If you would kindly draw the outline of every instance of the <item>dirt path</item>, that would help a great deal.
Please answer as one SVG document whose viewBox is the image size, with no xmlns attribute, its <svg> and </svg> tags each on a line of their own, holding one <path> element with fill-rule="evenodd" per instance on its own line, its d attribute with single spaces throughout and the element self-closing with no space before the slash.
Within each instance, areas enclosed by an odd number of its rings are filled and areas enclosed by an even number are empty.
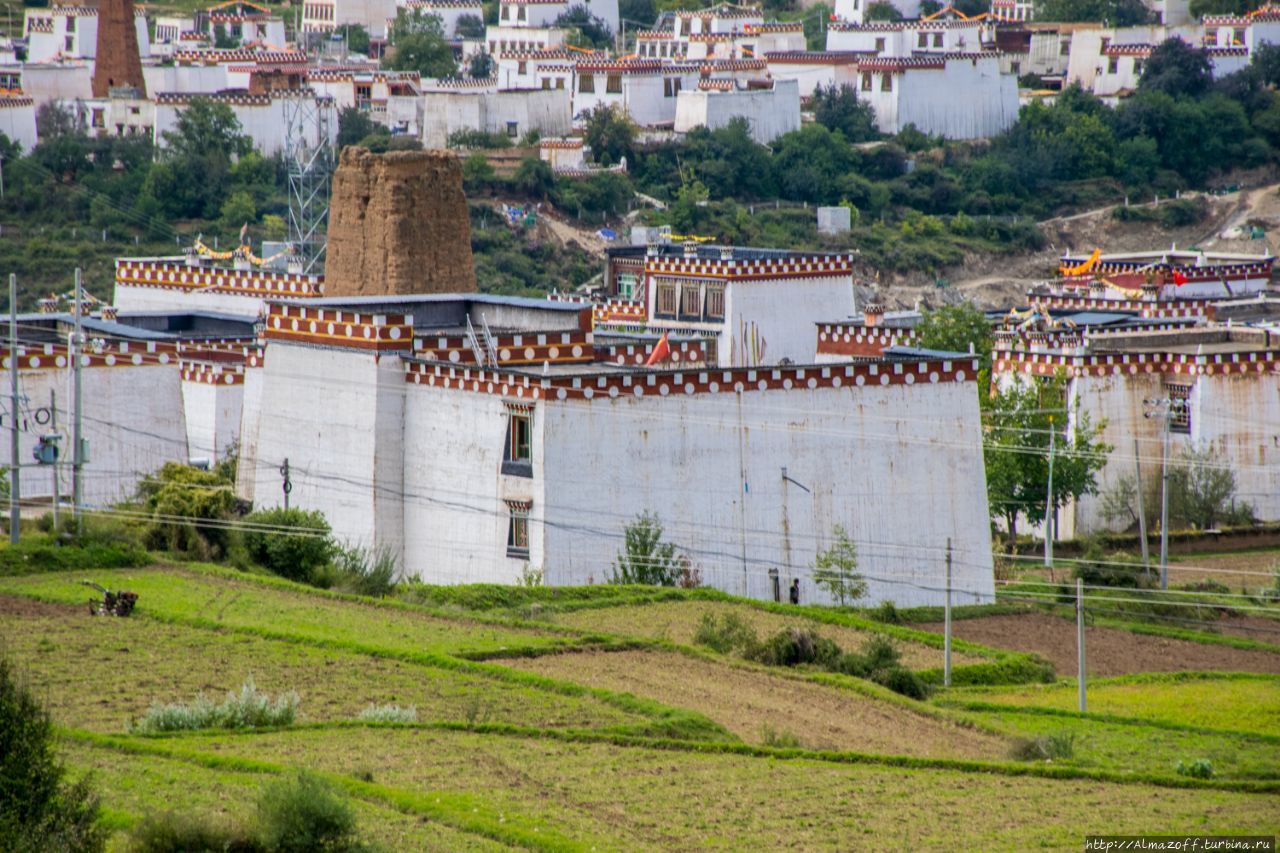
<svg viewBox="0 0 1280 853">
<path fill-rule="evenodd" d="M 792 734 L 806 747 L 850 750 L 886 754 L 1004 758 L 1008 745 L 998 737 L 940 721 L 853 693 L 672 653 L 638 652 L 565 654 L 498 662 L 513 667 L 590 686 L 631 693 L 667 704 L 699 711 L 748 742 L 763 743 L 765 728 Z"/>
<path fill-rule="evenodd" d="M 1238 671 L 1280 674 L 1280 654 L 1138 634 L 1120 629 L 1086 626 L 1086 662 L 1088 675 L 1105 677 L 1144 672 L 1167 672 L 1187 670 Z M 1074 621 L 1038 613 L 957 620 L 953 624 L 954 636 L 993 647 L 1038 654 L 1053 662 L 1060 675 L 1070 675 L 1076 671 L 1076 629 Z M 914 626 L 926 630 L 942 632 L 942 625 L 935 623 Z"/>
</svg>

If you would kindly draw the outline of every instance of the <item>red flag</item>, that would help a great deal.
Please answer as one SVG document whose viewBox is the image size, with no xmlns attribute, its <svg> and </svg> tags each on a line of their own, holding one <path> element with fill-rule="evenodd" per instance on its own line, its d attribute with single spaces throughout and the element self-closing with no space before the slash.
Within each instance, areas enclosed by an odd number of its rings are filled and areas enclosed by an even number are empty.
<svg viewBox="0 0 1280 853">
<path fill-rule="evenodd" d="M 1177 287 L 1187 283 L 1188 279 L 1186 275 L 1175 269 L 1172 276 L 1173 282 Z"/>
<path fill-rule="evenodd" d="M 668 339 L 668 334 L 664 333 L 659 341 L 655 346 L 646 363 L 646 366 L 652 366 L 668 357 L 671 351 Z"/>
</svg>

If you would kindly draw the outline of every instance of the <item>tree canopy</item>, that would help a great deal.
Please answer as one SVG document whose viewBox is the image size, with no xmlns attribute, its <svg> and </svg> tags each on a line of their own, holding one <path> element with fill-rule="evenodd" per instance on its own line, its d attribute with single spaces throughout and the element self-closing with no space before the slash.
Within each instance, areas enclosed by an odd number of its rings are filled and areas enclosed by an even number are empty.
<svg viewBox="0 0 1280 853">
<path fill-rule="evenodd" d="M 877 139 L 880 135 L 874 110 L 869 103 L 859 100 L 855 88 L 846 84 L 837 87 L 834 83 L 827 87 L 817 86 L 814 92 L 812 102 L 815 120 L 829 130 L 842 133 L 846 141 L 853 143 Z"/>
<path fill-rule="evenodd" d="M 597 104 L 586 116 L 583 136 L 586 143 L 591 149 L 593 159 L 598 163 L 606 166 L 619 163 L 624 156 L 632 159 L 636 128 L 624 111 L 614 105 Z"/>
<path fill-rule="evenodd" d="M 1213 81 L 1212 64 L 1206 51 L 1188 44 L 1179 38 L 1170 38 L 1155 47 L 1144 65 L 1138 88 L 1140 92 L 1159 92 L 1175 97 L 1200 97 L 1209 91 Z"/>
<path fill-rule="evenodd" d="M 457 62 L 452 48 L 445 39 L 440 18 L 435 15 L 426 14 L 421 10 L 411 10 L 402 7 L 397 10 L 396 17 L 388 31 L 393 49 L 384 61 L 384 65 L 394 70 L 418 71 L 424 78 L 447 78 L 457 75 Z"/>
</svg>

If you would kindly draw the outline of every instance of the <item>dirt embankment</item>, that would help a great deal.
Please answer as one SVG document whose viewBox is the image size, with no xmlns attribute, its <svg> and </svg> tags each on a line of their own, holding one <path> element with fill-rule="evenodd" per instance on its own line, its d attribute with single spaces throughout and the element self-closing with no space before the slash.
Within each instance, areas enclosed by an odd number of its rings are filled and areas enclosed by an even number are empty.
<svg viewBox="0 0 1280 853">
<path fill-rule="evenodd" d="M 1001 758 L 1009 747 L 1001 738 L 942 721 L 848 691 L 672 653 L 635 651 L 552 655 L 537 658 L 502 661 L 505 665 L 585 685 L 636 694 L 666 704 L 698 711 L 750 743 L 764 742 L 766 729 L 793 735 L 806 747 L 850 750 L 874 753 L 981 758 Z"/>
<path fill-rule="evenodd" d="M 1087 626 L 1085 631 L 1086 671 L 1089 676 L 1106 677 L 1145 672 L 1205 671 L 1235 671 L 1280 674 L 1280 654 L 1134 633 L 1121 629 Z M 1077 666 L 1076 627 L 1074 621 L 1046 614 L 1025 614 L 957 620 L 953 622 L 953 635 L 964 640 L 1002 649 L 1037 653 L 1054 663 L 1059 675 L 1074 675 Z M 941 623 L 913 626 L 941 633 Z"/>
</svg>

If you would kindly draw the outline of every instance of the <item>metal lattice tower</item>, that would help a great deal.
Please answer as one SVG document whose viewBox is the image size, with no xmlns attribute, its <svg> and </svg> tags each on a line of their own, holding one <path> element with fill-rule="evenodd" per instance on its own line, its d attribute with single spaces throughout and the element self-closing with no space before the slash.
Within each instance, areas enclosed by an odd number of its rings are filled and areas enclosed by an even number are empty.
<svg viewBox="0 0 1280 853">
<path fill-rule="evenodd" d="M 282 99 L 286 132 L 286 159 L 288 170 L 289 202 L 289 239 L 305 272 L 323 272 L 329 205 L 329 193 L 333 162 L 330 130 L 334 105 L 333 98 L 319 97 L 309 93 Z"/>
</svg>

